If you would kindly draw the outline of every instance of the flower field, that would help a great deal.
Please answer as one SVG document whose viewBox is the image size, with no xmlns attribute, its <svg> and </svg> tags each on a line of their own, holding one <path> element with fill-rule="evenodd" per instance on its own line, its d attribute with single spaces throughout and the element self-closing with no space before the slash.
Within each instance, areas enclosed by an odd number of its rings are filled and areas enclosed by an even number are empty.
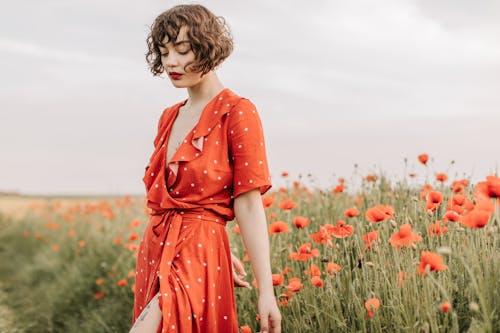
<svg viewBox="0 0 500 333">
<path fill-rule="evenodd" d="M 383 175 L 363 174 L 360 189 L 350 192 L 351 180 L 340 179 L 332 189 L 309 189 L 298 180 L 288 179 L 289 186 L 272 190 L 262 197 L 268 221 L 273 279 L 276 298 L 282 313 L 282 332 L 500 332 L 500 178 L 491 174 L 475 185 L 467 179 L 450 179 L 446 173 L 432 172 L 425 183 L 418 184 L 413 181 L 414 173 L 393 184 Z M 142 198 L 125 197 L 77 201 L 63 205 L 61 199 L 49 199 L 29 205 L 21 218 L 13 218 L 8 214 L 0 214 L 0 332 L 129 332 L 132 314 L 136 253 L 149 213 Z M 236 288 L 239 322 L 242 332 L 258 332 L 257 300 L 258 290 L 235 221 L 227 223 L 232 252 L 242 259 L 254 288 Z M 426 154 L 418 156 L 422 170 L 428 170 Z M 290 177 L 284 171 L 280 177 Z"/>
</svg>

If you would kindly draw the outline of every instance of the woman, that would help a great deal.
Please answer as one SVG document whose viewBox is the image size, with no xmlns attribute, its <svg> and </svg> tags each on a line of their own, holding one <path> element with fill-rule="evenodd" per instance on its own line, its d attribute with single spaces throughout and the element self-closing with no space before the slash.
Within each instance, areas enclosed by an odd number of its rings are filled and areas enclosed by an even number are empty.
<svg viewBox="0 0 500 333">
<path fill-rule="evenodd" d="M 249 285 L 234 275 L 225 223 L 236 218 L 259 287 L 258 310 L 262 332 L 280 332 L 281 317 L 274 294 L 269 257 L 269 245 L 265 214 L 260 196 L 271 188 L 261 121 L 253 104 L 222 85 L 214 70 L 232 53 L 233 43 L 223 18 L 217 17 L 201 5 L 178 5 L 157 16 L 148 38 L 148 52 L 146 56 L 154 76 L 166 72 L 175 88 L 187 88 L 189 98 L 165 109 L 160 118 L 154 143 L 155 147 L 143 179 L 147 192 L 148 206 L 153 211 L 137 253 L 135 296 L 132 332 L 183 332 L 223 333 L 239 332 L 233 284 Z"/>
</svg>

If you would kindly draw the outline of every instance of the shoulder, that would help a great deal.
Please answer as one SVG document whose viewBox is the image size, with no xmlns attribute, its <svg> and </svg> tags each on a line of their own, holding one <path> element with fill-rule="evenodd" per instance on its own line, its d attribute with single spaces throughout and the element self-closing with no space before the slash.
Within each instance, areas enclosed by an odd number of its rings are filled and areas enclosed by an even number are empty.
<svg viewBox="0 0 500 333">
<path fill-rule="evenodd" d="M 168 121 L 174 114 L 176 109 L 181 107 L 186 101 L 187 100 L 184 100 L 177 103 L 164 108 L 160 116 L 159 121 L 159 125 L 160 127 Z"/>
</svg>

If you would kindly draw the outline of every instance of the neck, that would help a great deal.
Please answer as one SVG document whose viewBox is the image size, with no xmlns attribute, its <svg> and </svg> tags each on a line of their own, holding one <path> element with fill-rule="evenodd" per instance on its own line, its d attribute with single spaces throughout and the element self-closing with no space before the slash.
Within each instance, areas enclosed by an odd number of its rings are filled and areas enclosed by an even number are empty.
<svg viewBox="0 0 500 333">
<path fill-rule="evenodd" d="M 214 71 L 211 71 L 205 75 L 199 84 L 188 88 L 189 100 L 191 106 L 196 105 L 204 105 L 219 93 L 224 87 L 218 78 Z"/>
</svg>

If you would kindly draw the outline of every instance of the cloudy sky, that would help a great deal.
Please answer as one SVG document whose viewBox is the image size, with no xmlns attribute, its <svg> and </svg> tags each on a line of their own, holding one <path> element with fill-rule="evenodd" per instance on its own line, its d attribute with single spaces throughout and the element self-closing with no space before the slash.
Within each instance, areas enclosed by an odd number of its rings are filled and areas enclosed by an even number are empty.
<svg viewBox="0 0 500 333">
<path fill-rule="evenodd" d="M 287 183 L 279 174 L 288 170 L 292 180 L 302 176 L 307 185 L 327 188 L 334 186 L 338 178 L 355 179 L 370 172 L 383 173 L 397 180 L 411 171 L 430 179 L 435 172 L 447 172 L 451 178 L 466 176 L 478 181 L 498 169 L 500 160 L 500 2 L 492 0 L 479 2 L 468 0 L 298 1 L 198 1 L 217 14 L 225 17 L 234 35 L 235 51 L 217 72 L 223 84 L 242 96 L 251 99 L 258 108 L 263 122 L 274 189 Z M 179 1 L 67 0 L 3 2 L 0 12 L 0 151 L 0 191 L 17 191 L 28 194 L 144 194 L 142 175 L 152 149 L 158 119 L 164 108 L 187 97 L 187 92 L 173 87 L 167 78 L 152 78 L 144 58 L 148 30 L 155 17 Z M 417 155 L 424 152 L 432 156 L 428 170 L 417 163 Z"/>
</svg>

